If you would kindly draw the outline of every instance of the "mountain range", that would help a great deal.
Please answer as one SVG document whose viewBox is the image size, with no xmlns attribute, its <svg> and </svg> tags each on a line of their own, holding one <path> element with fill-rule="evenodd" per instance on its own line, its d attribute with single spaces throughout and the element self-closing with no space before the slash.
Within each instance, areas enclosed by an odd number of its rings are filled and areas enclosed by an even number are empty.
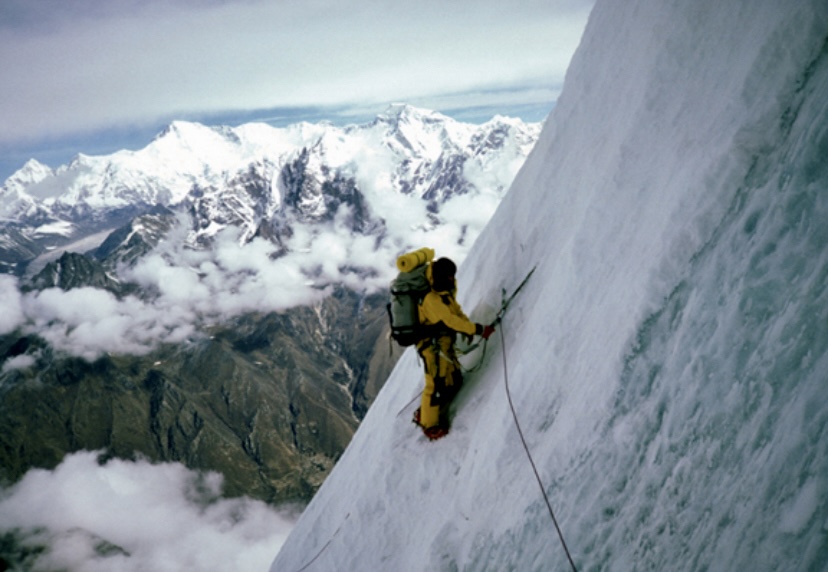
<svg viewBox="0 0 828 572">
<path fill-rule="evenodd" d="M 70 163 L 54 170 L 32 159 L 8 179 L 0 190 L 0 219 L 3 223 L 0 256 L 7 272 L 22 274 L 33 257 L 103 231 L 110 231 L 160 205 L 175 208 L 190 215 L 188 241 L 194 244 L 203 243 L 228 226 L 240 228 L 242 243 L 258 235 L 279 242 L 291 234 L 292 224 L 331 222 L 342 207 L 349 209 L 347 225 L 354 233 L 381 236 L 388 231 L 405 233 L 406 229 L 387 229 L 388 215 L 379 204 L 390 193 L 417 198 L 427 209 L 426 225 L 439 225 L 441 207 L 453 197 L 502 194 L 535 141 L 541 126 L 499 116 L 482 125 L 463 124 L 443 115 L 405 105 L 395 105 L 368 124 L 339 127 L 329 124 L 300 123 L 282 129 L 259 123 L 230 128 L 175 121 L 143 149 L 96 157 L 79 155 Z"/>
</svg>

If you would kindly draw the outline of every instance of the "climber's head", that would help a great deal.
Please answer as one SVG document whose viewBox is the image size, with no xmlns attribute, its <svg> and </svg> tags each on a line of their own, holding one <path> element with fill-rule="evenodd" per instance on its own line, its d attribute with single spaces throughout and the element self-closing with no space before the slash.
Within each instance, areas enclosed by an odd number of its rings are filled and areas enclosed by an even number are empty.
<svg viewBox="0 0 828 572">
<path fill-rule="evenodd" d="M 447 258 L 441 258 L 432 263 L 432 289 L 437 292 L 445 292 L 454 290 L 455 286 L 455 276 L 457 268 L 454 262 Z"/>
</svg>

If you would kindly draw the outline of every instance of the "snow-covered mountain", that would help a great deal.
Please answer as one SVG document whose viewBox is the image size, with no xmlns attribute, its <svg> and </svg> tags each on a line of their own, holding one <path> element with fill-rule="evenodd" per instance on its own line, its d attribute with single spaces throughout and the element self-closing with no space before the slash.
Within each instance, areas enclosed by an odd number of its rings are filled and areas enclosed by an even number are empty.
<svg viewBox="0 0 828 572">
<path fill-rule="evenodd" d="M 380 234 L 396 220 L 388 193 L 417 198 L 430 213 L 424 224 L 438 224 L 441 207 L 454 196 L 481 197 L 486 209 L 491 196 L 500 198 L 536 140 L 541 126 L 499 116 L 482 125 L 463 124 L 436 112 L 395 104 L 369 124 L 345 126 L 301 123 L 280 129 L 264 124 L 246 124 L 232 129 L 175 121 L 144 149 L 96 157 L 80 155 L 71 163 L 53 170 L 32 159 L 0 187 L 0 220 L 29 239 L 53 246 L 119 225 L 157 205 L 185 209 L 193 216 L 190 242 L 203 244 L 229 225 L 243 229 L 239 239 L 244 243 L 257 235 L 275 239 L 291 235 L 293 222 L 316 223 L 333 221 L 344 205 L 351 210 L 350 230 L 365 234 Z"/>
<path fill-rule="evenodd" d="M 468 356 L 468 366 L 482 361 L 457 399 L 451 434 L 429 443 L 410 422 L 423 375 L 412 350 L 398 363 L 344 454 L 299 521 L 271 567 L 274 572 L 305 570 L 701 570 L 822 571 L 828 561 L 828 287 L 828 4 L 821 0 L 750 0 L 682 2 L 673 0 L 598 1 L 568 72 L 565 88 L 535 148 L 458 274 L 461 302 L 474 320 L 491 320 L 500 305 L 501 289 L 512 290 L 533 267 L 534 274 L 513 303 L 485 352 Z M 574 562 L 571 566 L 549 512 L 553 511 Z"/>
</svg>

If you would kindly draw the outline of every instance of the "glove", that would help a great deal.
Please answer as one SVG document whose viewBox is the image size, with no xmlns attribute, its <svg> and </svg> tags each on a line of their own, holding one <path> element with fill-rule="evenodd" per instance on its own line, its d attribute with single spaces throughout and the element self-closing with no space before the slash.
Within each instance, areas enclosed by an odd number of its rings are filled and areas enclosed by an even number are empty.
<svg viewBox="0 0 828 572">
<path fill-rule="evenodd" d="M 485 325 L 483 329 L 482 336 L 484 340 L 488 340 L 489 337 L 494 333 L 495 329 L 493 325 Z"/>
</svg>

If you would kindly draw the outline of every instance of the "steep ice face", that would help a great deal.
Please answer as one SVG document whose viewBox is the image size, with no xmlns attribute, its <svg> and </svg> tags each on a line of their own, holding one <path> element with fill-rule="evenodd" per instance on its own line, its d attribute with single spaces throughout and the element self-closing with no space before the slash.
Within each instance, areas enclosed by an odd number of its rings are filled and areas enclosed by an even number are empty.
<svg viewBox="0 0 828 572">
<path fill-rule="evenodd" d="M 385 385 L 341 460 L 303 515 L 271 569 L 296 570 L 312 561 L 318 569 L 570 570 L 508 407 L 504 375 L 534 463 L 579 570 L 819 570 L 828 558 L 825 541 L 828 410 L 824 387 L 828 363 L 828 204 L 825 150 L 828 139 L 828 5 L 821 1 L 679 2 L 643 0 L 631 3 L 598 2 L 568 73 L 565 89 L 534 150 L 459 271 L 460 299 L 474 321 L 491 321 L 505 290 L 536 268 L 485 351 L 466 358 L 481 369 L 469 375 L 456 404 L 451 434 L 436 443 L 426 442 L 409 421 L 423 377 L 414 352 L 407 352 Z"/>
</svg>

